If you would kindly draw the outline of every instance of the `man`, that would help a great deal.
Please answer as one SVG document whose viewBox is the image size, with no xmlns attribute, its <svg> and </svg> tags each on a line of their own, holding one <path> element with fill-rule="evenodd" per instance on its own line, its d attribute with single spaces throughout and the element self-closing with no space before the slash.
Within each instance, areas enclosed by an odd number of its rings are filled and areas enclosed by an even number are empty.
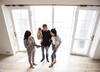
<svg viewBox="0 0 100 72">
<path fill-rule="evenodd" d="M 48 57 L 48 50 L 50 46 L 51 42 L 51 38 L 50 31 L 49 32 L 48 28 L 46 24 L 43 24 L 42 28 L 43 26 L 42 35 L 42 43 L 41 41 L 42 48 L 41 46 L 42 53 L 42 57 L 41 62 L 45 59 L 44 48 L 46 51 L 46 58 L 47 62 L 49 62 Z"/>
</svg>

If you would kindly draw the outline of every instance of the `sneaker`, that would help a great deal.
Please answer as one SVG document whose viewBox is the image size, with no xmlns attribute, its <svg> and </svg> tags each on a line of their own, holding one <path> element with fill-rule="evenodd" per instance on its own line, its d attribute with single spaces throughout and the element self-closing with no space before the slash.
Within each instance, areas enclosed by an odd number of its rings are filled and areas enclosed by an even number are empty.
<svg viewBox="0 0 100 72">
<path fill-rule="evenodd" d="M 49 68 L 53 67 L 53 63 L 51 63 L 51 66 L 50 64 Z"/>
<path fill-rule="evenodd" d="M 49 62 L 49 60 L 46 61 Z"/>
<path fill-rule="evenodd" d="M 29 65 L 31 66 L 29 67 L 34 69 L 33 65 Z"/>
<path fill-rule="evenodd" d="M 33 65 L 37 66 L 36 65 L 38 64 L 33 63 Z"/>
<path fill-rule="evenodd" d="M 43 62 L 45 60 L 43 59 L 40 61 Z"/>
<path fill-rule="evenodd" d="M 53 63 L 54 65 L 56 62 L 56 60 L 54 60 Z"/>
<path fill-rule="evenodd" d="M 47 62 L 49 62 L 49 59 L 47 57 Z"/>
</svg>

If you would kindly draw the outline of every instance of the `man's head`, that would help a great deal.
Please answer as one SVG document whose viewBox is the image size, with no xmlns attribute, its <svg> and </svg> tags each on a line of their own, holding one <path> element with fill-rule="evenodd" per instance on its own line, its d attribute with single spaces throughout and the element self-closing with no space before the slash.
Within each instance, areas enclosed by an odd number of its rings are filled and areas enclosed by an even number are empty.
<svg viewBox="0 0 100 72">
<path fill-rule="evenodd" d="M 47 31 L 48 29 L 47 25 L 46 24 L 42 24 L 44 25 L 42 26 L 44 31 Z"/>
</svg>

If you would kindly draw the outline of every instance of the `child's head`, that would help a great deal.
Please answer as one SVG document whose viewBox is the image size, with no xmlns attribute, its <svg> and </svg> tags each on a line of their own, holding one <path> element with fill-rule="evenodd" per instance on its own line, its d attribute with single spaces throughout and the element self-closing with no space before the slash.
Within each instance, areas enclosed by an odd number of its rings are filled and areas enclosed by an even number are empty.
<svg viewBox="0 0 100 72">
<path fill-rule="evenodd" d="M 24 41 L 26 38 L 27 40 L 30 35 L 31 37 L 31 32 L 28 30 L 27 30 L 24 35 Z"/>
<path fill-rule="evenodd" d="M 48 30 L 47 24 L 43 24 L 43 26 L 42 26 L 44 31 Z"/>
<path fill-rule="evenodd" d="M 50 34 L 53 36 L 57 36 L 57 32 L 55 28 L 53 30 L 52 28 Z"/>
<path fill-rule="evenodd" d="M 38 30 L 39 31 L 43 30 L 39 27 Z"/>
</svg>

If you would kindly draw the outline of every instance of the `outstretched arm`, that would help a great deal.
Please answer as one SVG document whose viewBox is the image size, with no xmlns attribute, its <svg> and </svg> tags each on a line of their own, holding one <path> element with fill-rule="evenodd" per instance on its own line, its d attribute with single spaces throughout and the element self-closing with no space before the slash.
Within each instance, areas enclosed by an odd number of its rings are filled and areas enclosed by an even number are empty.
<svg viewBox="0 0 100 72">
<path fill-rule="evenodd" d="M 37 45 L 33 37 L 31 37 L 32 45 L 36 46 L 37 48 L 42 46 L 38 45 Z"/>
</svg>

